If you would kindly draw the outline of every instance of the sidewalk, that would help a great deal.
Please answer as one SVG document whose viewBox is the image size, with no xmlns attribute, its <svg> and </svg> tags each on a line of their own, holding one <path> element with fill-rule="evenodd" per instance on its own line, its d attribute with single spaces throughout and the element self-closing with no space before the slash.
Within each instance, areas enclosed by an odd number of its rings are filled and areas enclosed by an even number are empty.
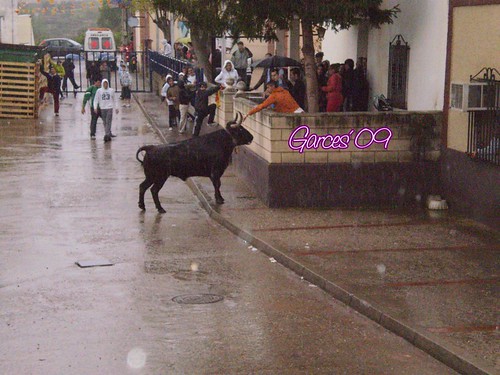
<svg viewBox="0 0 500 375">
<path fill-rule="evenodd" d="M 229 167 L 222 179 L 221 191 L 226 203 L 216 206 L 213 196 L 213 186 L 208 178 L 193 178 L 187 182 L 211 217 L 248 242 L 249 251 L 260 250 L 348 305 L 460 372 L 474 374 L 500 373 L 497 304 L 499 257 L 499 233 L 464 218 L 454 216 L 447 212 L 405 211 L 386 209 L 370 210 L 310 209 L 268 209 Z M 168 130 L 166 111 L 155 94 L 139 94 L 136 99 L 165 143 L 190 138 Z M 204 126 L 201 133 L 213 130 Z"/>
</svg>

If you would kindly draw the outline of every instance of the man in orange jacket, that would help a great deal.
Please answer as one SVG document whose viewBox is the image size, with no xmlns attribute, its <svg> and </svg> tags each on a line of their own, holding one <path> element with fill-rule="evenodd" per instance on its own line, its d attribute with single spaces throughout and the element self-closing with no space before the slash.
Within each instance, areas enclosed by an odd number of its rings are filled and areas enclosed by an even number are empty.
<svg viewBox="0 0 500 375">
<path fill-rule="evenodd" d="M 289 91 L 278 86 L 277 82 L 271 81 L 268 82 L 266 92 L 269 96 L 264 102 L 250 110 L 246 116 L 244 117 L 243 121 L 249 116 L 262 110 L 274 104 L 273 110 L 277 112 L 284 113 L 300 113 L 304 112 L 293 98 L 289 92 Z"/>
</svg>

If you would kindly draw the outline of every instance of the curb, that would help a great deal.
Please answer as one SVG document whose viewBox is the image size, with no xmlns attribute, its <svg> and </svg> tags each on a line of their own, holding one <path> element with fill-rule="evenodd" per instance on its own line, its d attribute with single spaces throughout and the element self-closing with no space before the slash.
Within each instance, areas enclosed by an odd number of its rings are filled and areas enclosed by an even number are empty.
<svg viewBox="0 0 500 375">
<path fill-rule="evenodd" d="M 306 280 L 322 289 L 333 297 L 395 334 L 401 337 L 416 347 L 425 352 L 449 367 L 463 374 L 472 375 L 489 375 L 494 373 L 494 369 L 488 369 L 484 366 L 479 366 L 466 359 L 435 341 L 387 314 L 372 305 L 318 274 L 257 237 L 235 225 L 213 209 L 209 202 L 210 197 L 203 189 L 196 178 L 191 177 L 186 180 L 187 184 L 199 200 L 201 205 L 207 212 L 209 216 L 237 236 L 254 246 L 267 255 L 273 257 L 278 262 Z M 149 115 L 134 93 L 134 98 L 151 125 L 162 141 L 166 143 L 166 139 L 155 120 Z"/>
</svg>

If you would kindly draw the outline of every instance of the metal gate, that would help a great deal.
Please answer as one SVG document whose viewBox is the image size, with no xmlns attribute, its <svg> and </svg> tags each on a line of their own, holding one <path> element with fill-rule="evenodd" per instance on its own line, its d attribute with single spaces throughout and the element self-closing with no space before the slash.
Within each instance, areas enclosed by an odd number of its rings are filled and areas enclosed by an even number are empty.
<svg viewBox="0 0 500 375">
<path fill-rule="evenodd" d="M 71 58 L 74 65 L 74 79 L 78 89 L 74 89 L 73 85 L 69 79 L 65 80 L 66 82 L 65 90 L 66 94 L 71 93 L 84 92 L 90 86 L 94 79 L 98 76 L 102 79 L 107 79 L 112 87 L 117 91 L 121 91 L 120 78 L 120 62 L 125 62 L 129 70 L 132 79 L 131 92 L 151 92 L 152 90 L 149 74 L 149 59 L 147 51 L 134 51 L 128 52 L 116 50 L 118 51 L 100 52 L 94 52 L 84 51 L 80 54 L 70 53 L 66 54 L 65 57 L 53 58 L 64 62 L 64 61 Z"/>
<path fill-rule="evenodd" d="M 475 88 L 475 94 L 469 93 L 468 101 L 476 101 L 482 109 L 479 110 L 469 110 L 468 133 L 468 142 L 467 153 L 474 159 L 488 162 L 496 165 L 500 165 L 500 82 L 500 73 L 495 68 L 483 68 L 480 72 L 470 78 L 471 83 L 479 83 Z"/>
</svg>

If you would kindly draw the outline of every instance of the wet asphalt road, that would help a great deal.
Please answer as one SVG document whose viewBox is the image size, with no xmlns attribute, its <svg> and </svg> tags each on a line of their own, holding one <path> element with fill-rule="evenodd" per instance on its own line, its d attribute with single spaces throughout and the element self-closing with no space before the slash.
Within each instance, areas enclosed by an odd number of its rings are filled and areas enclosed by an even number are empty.
<svg viewBox="0 0 500 375">
<path fill-rule="evenodd" d="M 99 121 L 97 141 L 89 140 L 88 117 L 79 113 L 81 94 L 77 100 L 67 99 L 61 105 L 61 117 L 54 119 L 51 108 L 45 108 L 38 121 L 0 120 L 0 374 L 442 374 L 455 373 L 408 343 L 343 305 L 239 239 L 209 218 L 185 183 L 175 178 L 169 179 L 159 195 L 167 214 L 157 215 L 149 191 L 146 196 L 147 211 L 143 213 L 137 207 L 138 184 L 143 180 L 143 173 L 134 153 L 142 144 L 159 142 L 135 104 L 114 117 L 113 131 L 119 136 L 107 145 L 102 142 L 103 130 Z M 222 301 L 210 304 L 179 304 L 171 300 L 177 295 L 208 293 L 224 297 Z M 112 267 L 78 268 L 74 261 L 102 259 L 115 263 Z"/>
</svg>

